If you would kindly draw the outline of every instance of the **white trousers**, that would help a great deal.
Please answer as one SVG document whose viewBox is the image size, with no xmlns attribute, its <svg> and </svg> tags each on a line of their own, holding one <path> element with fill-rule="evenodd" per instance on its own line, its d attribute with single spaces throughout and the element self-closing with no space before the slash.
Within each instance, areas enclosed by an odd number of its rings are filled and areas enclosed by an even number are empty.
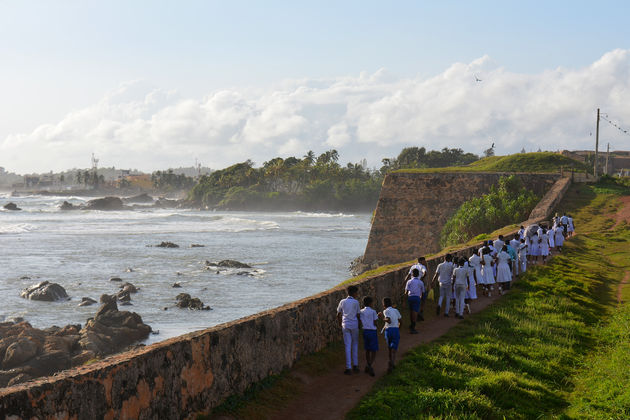
<svg viewBox="0 0 630 420">
<path fill-rule="evenodd" d="M 344 345 L 345 349 L 346 368 L 350 369 L 354 366 L 358 366 L 358 355 L 359 333 L 359 328 L 348 329 L 350 328 L 342 328 Z"/>
<path fill-rule="evenodd" d="M 450 284 L 440 284 L 440 294 L 438 302 L 438 306 L 442 307 L 442 303 L 444 298 L 446 300 L 445 307 L 445 313 L 448 314 L 450 309 L 452 296 L 452 285 Z"/>
<path fill-rule="evenodd" d="M 520 272 L 522 273 L 526 272 L 527 264 L 527 257 L 525 256 L 521 257 L 519 257 L 520 265 Z"/>
<path fill-rule="evenodd" d="M 456 310 L 456 314 L 464 316 L 463 315 L 465 305 L 466 285 L 457 285 L 456 283 L 455 288 Z"/>
</svg>

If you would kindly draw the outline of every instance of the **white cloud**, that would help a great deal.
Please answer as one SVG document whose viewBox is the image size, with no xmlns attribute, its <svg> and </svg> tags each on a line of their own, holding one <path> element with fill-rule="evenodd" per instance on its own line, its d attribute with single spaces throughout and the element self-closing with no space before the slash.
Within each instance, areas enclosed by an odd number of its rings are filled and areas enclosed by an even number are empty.
<svg viewBox="0 0 630 420">
<path fill-rule="evenodd" d="M 203 164 L 218 168 L 250 158 L 259 164 L 276 156 L 303 155 L 308 149 L 319 153 L 334 147 L 340 152 L 342 162 L 357 162 L 367 156 L 370 165 L 380 165 L 380 158 L 395 156 L 403 146 L 417 145 L 432 149 L 455 146 L 478 154 L 494 141 L 499 154 L 542 148 L 547 150 L 592 148 L 596 107 L 600 108 L 624 127 L 630 128 L 630 50 L 613 50 L 588 67 L 577 69 L 560 68 L 532 75 L 509 72 L 485 56 L 468 63 L 456 63 L 432 78 L 398 79 L 382 69 L 373 74 L 362 73 L 356 77 L 346 76 L 328 80 L 318 79 L 286 80 L 264 91 L 237 89 L 218 91 L 201 98 L 182 98 L 176 92 L 157 89 L 139 81 L 125 83 L 94 105 L 72 112 L 55 124 L 42 125 L 30 133 L 13 134 L 0 141 L 0 165 L 19 172 L 54 170 L 87 166 L 93 151 L 105 166 L 133 167 L 147 170 L 192 164 L 197 157 Z M 603 124 L 602 139 L 620 149 L 628 149 L 628 137 Z"/>
</svg>

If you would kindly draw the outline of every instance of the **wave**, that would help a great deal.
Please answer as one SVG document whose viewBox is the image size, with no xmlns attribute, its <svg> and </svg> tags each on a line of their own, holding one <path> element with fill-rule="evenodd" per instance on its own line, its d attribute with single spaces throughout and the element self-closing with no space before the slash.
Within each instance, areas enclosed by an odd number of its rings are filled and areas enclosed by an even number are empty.
<svg viewBox="0 0 630 420">
<path fill-rule="evenodd" d="M 291 216 L 303 217 L 316 218 L 346 218 L 355 217 L 355 214 L 334 213 L 316 212 L 307 212 L 297 211 L 292 213 L 291 212 Z"/>
<path fill-rule="evenodd" d="M 19 223 L 17 224 L 0 224 L 0 234 L 7 234 L 24 233 L 32 231 L 38 228 L 34 225 L 23 223 Z"/>
</svg>

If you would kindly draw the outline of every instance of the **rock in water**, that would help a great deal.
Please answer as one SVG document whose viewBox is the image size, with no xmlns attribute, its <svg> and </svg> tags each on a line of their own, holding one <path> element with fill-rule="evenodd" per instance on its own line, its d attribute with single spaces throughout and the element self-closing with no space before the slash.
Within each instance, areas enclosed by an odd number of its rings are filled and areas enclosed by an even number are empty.
<svg viewBox="0 0 630 420">
<path fill-rule="evenodd" d="M 47 301 L 65 300 L 70 299 L 63 287 L 56 283 L 51 283 L 47 281 L 44 281 L 36 285 L 31 286 L 23 290 L 21 294 L 21 297 L 32 300 Z"/>
<path fill-rule="evenodd" d="M 175 305 L 181 308 L 185 308 L 199 310 L 208 310 L 212 309 L 208 306 L 205 306 L 202 301 L 198 298 L 191 298 L 190 294 L 185 293 L 181 293 L 176 296 L 177 303 Z"/>
<path fill-rule="evenodd" d="M 154 199 L 146 193 L 143 193 L 138 195 L 124 198 L 124 202 L 131 203 L 153 203 Z"/>
<path fill-rule="evenodd" d="M 97 301 L 91 298 L 87 297 L 83 297 L 81 302 L 78 306 L 82 307 L 83 306 L 89 306 L 95 303 L 97 303 Z"/>
<path fill-rule="evenodd" d="M 88 201 L 85 207 L 88 210 L 121 210 L 124 208 L 123 201 L 118 197 L 109 196 L 107 197 L 95 199 Z"/>
<path fill-rule="evenodd" d="M 213 266 L 225 268 L 253 268 L 249 265 L 235 260 L 231 260 L 227 259 L 229 260 L 224 260 L 217 262 L 219 263 L 206 261 L 206 265 L 209 266 Z"/>
<path fill-rule="evenodd" d="M 15 203 L 12 202 L 10 202 L 3 206 L 7 210 L 15 211 L 19 211 L 22 209 L 18 207 L 17 206 Z"/>
<path fill-rule="evenodd" d="M 176 244 L 171 242 L 165 241 L 164 241 L 159 244 L 155 246 L 157 247 L 166 248 L 179 248 L 179 245 Z"/>
<path fill-rule="evenodd" d="M 93 319 L 88 320 L 87 324 L 80 332 L 81 337 L 79 344 L 83 350 L 92 352 L 97 355 L 104 355 L 116 352 L 121 350 L 137 341 L 147 338 L 151 331 L 151 327 L 143 323 L 141 317 L 136 313 L 125 311 L 119 311 L 116 304 L 116 300 L 112 296 L 106 295 L 102 295 L 101 300 L 103 304 Z"/>
<path fill-rule="evenodd" d="M 76 210 L 80 208 L 80 206 L 76 206 L 71 203 L 67 201 L 65 201 L 59 206 L 60 210 L 68 211 L 69 210 Z"/>
</svg>

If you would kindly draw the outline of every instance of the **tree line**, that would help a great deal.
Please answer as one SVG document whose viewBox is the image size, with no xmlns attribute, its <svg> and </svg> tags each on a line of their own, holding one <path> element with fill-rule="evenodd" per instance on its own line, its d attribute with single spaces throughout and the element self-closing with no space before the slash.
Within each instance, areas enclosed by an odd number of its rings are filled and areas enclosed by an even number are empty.
<svg viewBox="0 0 630 420">
<path fill-rule="evenodd" d="M 385 174 L 393 170 L 408 168 L 426 168 L 465 165 L 480 158 L 470 153 L 464 153 L 462 149 L 447 149 L 427 152 L 425 148 L 410 147 L 403 149 L 397 157 L 383 159 L 381 168 L 368 168 L 366 164 L 356 163 L 339 164 L 339 152 L 333 148 L 317 156 L 313 151 L 309 151 L 302 157 L 275 158 L 263 163 L 261 167 L 256 167 L 250 159 L 201 177 L 198 183 L 189 191 L 189 200 L 204 207 L 224 209 L 297 210 L 373 210 L 377 201 Z"/>
</svg>

